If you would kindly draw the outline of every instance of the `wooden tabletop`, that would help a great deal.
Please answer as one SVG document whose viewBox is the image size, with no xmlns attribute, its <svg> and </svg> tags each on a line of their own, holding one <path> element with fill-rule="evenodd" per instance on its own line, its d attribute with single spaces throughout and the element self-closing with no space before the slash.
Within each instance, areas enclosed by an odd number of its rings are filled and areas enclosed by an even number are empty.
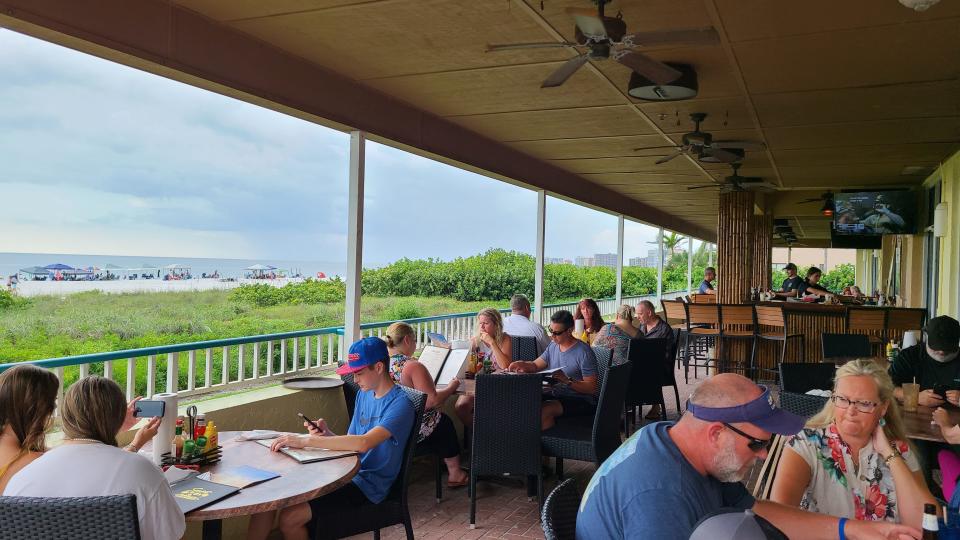
<svg viewBox="0 0 960 540">
<path fill-rule="evenodd" d="M 475 379 L 461 379 L 460 385 L 457 389 L 454 394 L 460 396 L 458 395 L 462 395 L 475 396 L 475 386 L 476 382 Z M 445 389 L 447 385 L 438 385 L 437 388 L 439 390 Z"/>
<path fill-rule="evenodd" d="M 247 515 L 270 510 L 275 510 L 310 500 L 333 491 L 347 484 L 359 469 L 359 458 L 354 456 L 307 464 L 301 464 L 284 454 L 272 452 L 254 441 L 239 441 L 235 439 L 241 432 L 220 432 L 219 443 L 223 448 L 222 460 L 213 466 L 204 468 L 202 472 L 219 470 L 245 465 L 278 473 L 280 477 L 245 488 L 233 495 L 201 509 L 186 514 L 186 521 L 203 521 Z"/>
<path fill-rule="evenodd" d="M 904 411 L 901 406 L 901 414 L 904 420 L 905 428 L 908 437 L 912 439 L 923 440 L 937 442 L 946 442 L 942 435 L 939 427 L 932 423 L 932 415 L 934 408 L 923 406 L 918 406 L 917 411 L 913 412 Z M 956 407 L 950 406 L 944 408 L 948 411 L 952 423 L 956 424 L 960 424 L 960 410 Z"/>
</svg>

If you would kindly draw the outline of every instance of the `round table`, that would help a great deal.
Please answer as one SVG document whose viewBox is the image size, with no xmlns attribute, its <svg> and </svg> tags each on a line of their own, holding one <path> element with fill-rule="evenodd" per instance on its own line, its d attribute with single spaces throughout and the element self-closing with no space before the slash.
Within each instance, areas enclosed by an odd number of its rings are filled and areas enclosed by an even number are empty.
<svg viewBox="0 0 960 540">
<path fill-rule="evenodd" d="M 186 515 L 186 521 L 203 521 L 203 539 L 220 539 L 222 532 L 222 519 L 276 510 L 311 500 L 331 492 L 347 484 L 358 471 L 360 463 L 358 456 L 353 456 L 306 464 L 301 464 L 292 458 L 278 452 L 274 452 L 254 441 L 240 441 L 235 439 L 241 432 L 227 432 L 219 433 L 219 443 L 223 448 L 221 461 L 212 466 L 203 468 L 201 472 L 221 470 L 244 465 L 278 473 L 280 477 L 242 489 L 238 493 Z"/>
</svg>

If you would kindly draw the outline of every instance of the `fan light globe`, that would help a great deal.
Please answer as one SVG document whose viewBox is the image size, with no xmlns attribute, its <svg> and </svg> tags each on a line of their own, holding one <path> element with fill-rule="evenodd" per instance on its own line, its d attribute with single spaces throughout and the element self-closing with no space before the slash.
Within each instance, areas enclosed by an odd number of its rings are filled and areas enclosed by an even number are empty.
<svg viewBox="0 0 960 540">
<path fill-rule="evenodd" d="M 694 98 L 698 92 L 698 82 L 696 73 L 691 65 L 665 62 L 665 64 L 681 72 L 681 77 L 665 85 L 658 85 L 637 72 L 632 72 L 628 85 L 628 94 L 633 98 L 651 101 L 676 101 Z"/>
</svg>

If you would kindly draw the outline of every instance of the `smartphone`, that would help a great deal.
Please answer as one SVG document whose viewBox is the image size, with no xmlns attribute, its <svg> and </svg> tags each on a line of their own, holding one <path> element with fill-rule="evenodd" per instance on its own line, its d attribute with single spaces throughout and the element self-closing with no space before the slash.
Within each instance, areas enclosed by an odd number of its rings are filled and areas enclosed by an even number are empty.
<svg viewBox="0 0 960 540">
<path fill-rule="evenodd" d="M 933 389 L 933 393 L 939 396 L 944 399 L 946 399 L 946 394 L 948 390 L 952 390 L 950 386 L 942 384 L 936 384 Z"/>
<path fill-rule="evenodd" d="M 165 402 L 152 400 L 138 400 L 135 404 L 134 417 L 143 418 L 151 418 L 164 416 L 165 410 Z"/>
<path fill-rule="evenodd" d="M 302 413 L 298 412 L 297 415 L 303 420 L 311 424 L 315 428 L 319 431 L 320 431 L 320 429 L 317 423 L 307 417 Z"/>
</svg>

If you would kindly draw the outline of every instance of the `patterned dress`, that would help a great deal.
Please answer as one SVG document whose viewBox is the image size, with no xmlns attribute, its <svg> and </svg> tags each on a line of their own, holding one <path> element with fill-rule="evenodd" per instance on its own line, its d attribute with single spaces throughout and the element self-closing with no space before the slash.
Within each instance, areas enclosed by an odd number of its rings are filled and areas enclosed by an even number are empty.
<svg viewBox="0 0 960 540">
<path fill-rule="evenodd" d="M 859 467 L 855 468 L 851 449 L 841 438 L 834 424 L 824 428 L 806 428 L 789 440 L 788 446 L 805 460 L 811 471 L 811 479 L 801 502 L 801 508 L 814 512 L 860 520 L 900 522 L 893 475 L 871 443 L 860 450 L 858 458 Z M 895 441 L 910 471 L 916 472 L 920 469 L 918 461 L 905 442 Z"/>
<path fill-rule="evenodd" d="M 613 350 L 612 362 L 615 366 L 627 361 L 629 344 L 632 337 L 613 323 L 606 323 L 596 335 L 593 346 L 602 347 Z"/>
<path fill-rule="evenodd" d="M 425 410 L 423 414 L 423 418 L 417 442 L 419 443 L 431 435 L 439 422 L 441 417 L 441 411 L 436 408 Z M 390 375 L 398 385 L 401 381 L 402 371 L 406 361 L 410 359 L 408 356 L 401 354 L 395 354 L 390 357 Z"/>
</svg>

